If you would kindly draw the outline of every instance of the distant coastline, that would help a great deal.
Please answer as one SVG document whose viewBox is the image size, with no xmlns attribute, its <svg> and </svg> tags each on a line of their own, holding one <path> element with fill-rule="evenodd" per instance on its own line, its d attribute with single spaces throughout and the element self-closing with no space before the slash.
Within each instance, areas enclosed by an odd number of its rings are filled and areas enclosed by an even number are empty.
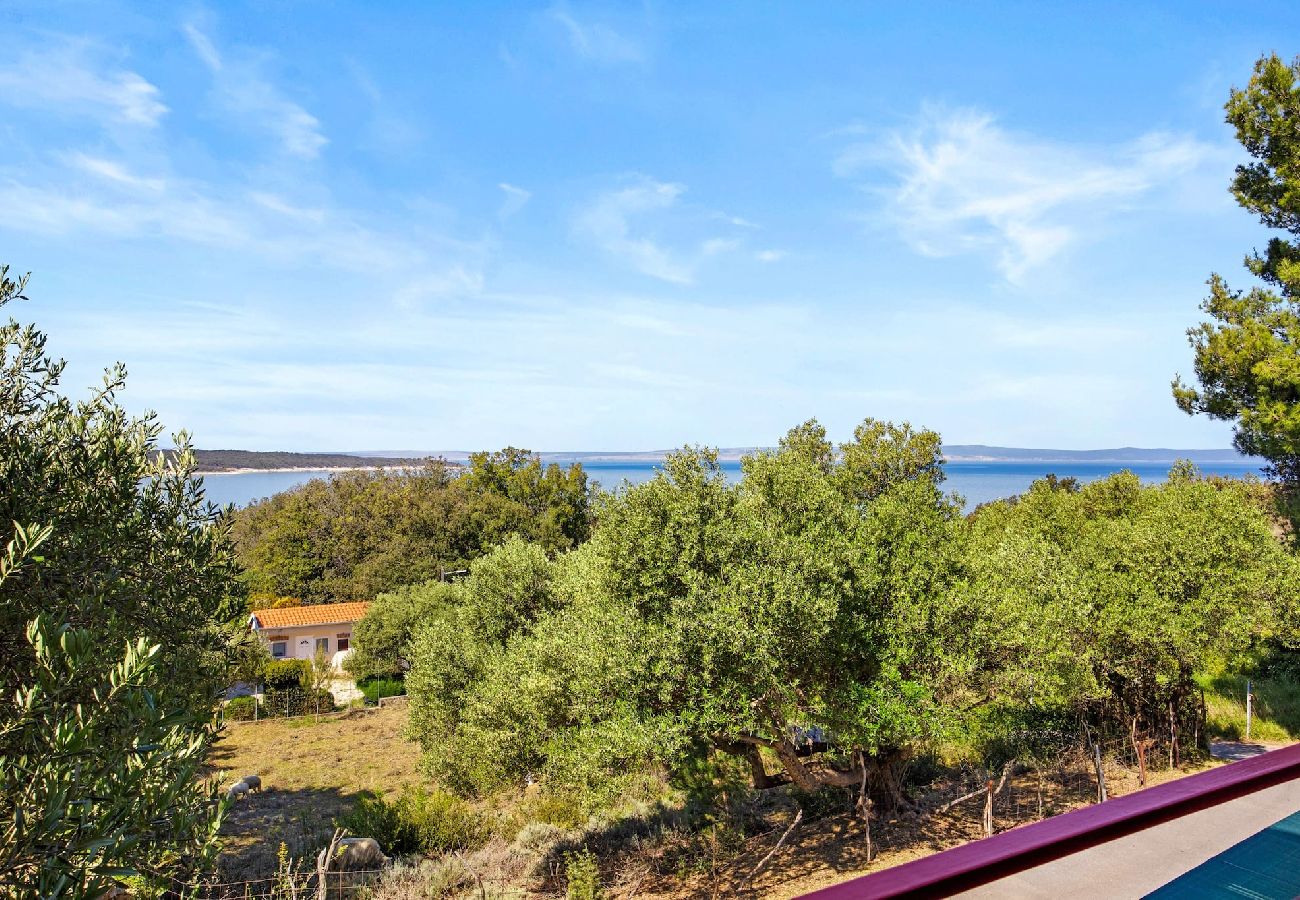
<svg viewBox="0 0 1300 900">
<path fill-rule="evenodd" d="M 411 457 L 372 457 L 342 453 L 316 453 L 283 451 L 197 450 L 193 451 L 197 475 L 245 474 L 265 472 L 335 472 L 381 468 L 404 468 L 424 465 L 428 459 Z M 174 458 L 176 450 L 160 451 L 165 458 Z"/>
<path fill-rule="evenodd" d="M 387 469 L 406 468 L 406 465 L 392 465 L 371 464 L 351 466 L 297 466 L 275 467 L 254 467 L 207 469 L 200 468 L 195 470 L 193 474 L 199 476 L 241 475 L 264 473 L 323 472 L 332 473 L 354 471 L 368 471 L 378 468 Z"/>
<path fill-rule="evenodd" d="M 231 450 L 194 450 L 198 475 L 250 474 L 264 472 L 338 472 L 416 467 L 424 465 L 431 459 L 441 459 L 452 468 L 468 463 L 470 453 L 458 450 L 421 452 L 361 451 L 348 453 L 274 452 Z M 1170 464 L 1182 458 L 1200 464 L 1265 464 L 1266 460 L 1244 456 L 1231 449 L 1119 448 L 1079 450 L 1019 448 L 985 445 L 954 445 L 943 447 L 944 461 L 954 463 L 1041 463 Z M 578 463 L 594 466 L 660 464 L 670 451 L 543 451 L 536 454 L 543 463 L 571 464 Z M 717 449 L 719 461 L 733 463 L 750 454 L 776 449 L 767 447 L 732 447 Z"/>
</svg>

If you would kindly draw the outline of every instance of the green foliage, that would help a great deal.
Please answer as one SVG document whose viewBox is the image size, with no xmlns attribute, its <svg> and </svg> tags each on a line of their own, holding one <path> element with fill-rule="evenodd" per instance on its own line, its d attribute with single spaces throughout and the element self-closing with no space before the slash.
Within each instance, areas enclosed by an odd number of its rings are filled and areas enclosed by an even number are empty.
<svg viewBox="0 0 1300 900">
<path fill-rule="evenodd" d="M 151 416 L 133 420 L 116 404 L 126 376 L 120 365 L 106 372 L 103 384 L 88 400 L 75 404 L 58 392 L 63 365 L 45 355 L 46 336 L 11 320 L 0 328 L 0 541 L 8 541 L 10 523 L 52 523 L 57 526 L 43 548 L 44 560 L 0 586 L 0 695 L 11 696 L 35 662 L 23 635 L 27 623 L 41 612 L 102 634 L 105 661 L 116 655 L 121 640 L 142 637 L 160 646 L 160 700 L 209 708 L 235 654 L 234 636 L 245 607 L 226 530 L 218 525 L 219 511 L 204 502 L 200 481 L 189 476 L 194 464 L 183 435 L 173 463 L 157 459 L 156 444 L 160 428 Z M 21 296 L 22 283 L 9 280 L 6 267 L 0 269 L 0 308 Z"/>
<path fill-rule="evenodd" d="M 300 659 L 290 659 L 276 660 L 272 659 L 266 662 L 262 670 L 262 682 L 268 690 L 282 690 L 298 688 L 307 688 L 310 684 L 311 661 Z"/>
<path fill-rule="evenodd" d="M 1212 319 L 1187 332 L 1195 354 L 1196 389 L 1175 378 L 1173 389 L 1176 402 L 1184 411 L 1236 422 L 1235 445 L 1243 452 L 1267 457 L 1275 474 L 1293 486 L 1300 483 L 1300 168 L 1300 57 L 1289 66 L 1274 54 L 1260 59 L 1245 90 L 1233 90 L 1226 106 L 1228 122 L 1235 127 L 1238 139 L 1255 161 L 1237 167 L 1231 190 L 1241 207 L 1256 213 L 1267 227 L 1282 230 L 1286 236 L 1271 238 L 1263 255 L 1254 253 L 1245 260 L 1247 268 L 1268 286 L 1242 291 L 1232 290 L 1217 273 L 1210 278 L 1210 295 L 1201 307 Z"/>
<path fill-rule="evenodd" d="M 600 900 L 604 895 L 600 885 L 600 875 L 598 861 L 593 853 L 585 848 L 579 851 L 573 851 L 564 853 L 565 872 L 567 884 L 566 893 L 567 900 Z"/>
<path fill-rule="evenodd" d="M 242 696 L 231 699 L 224 707 L 224 714 L 225 718 L 239 721 L 256 719 L 259 706 L 259 701 L 254 696 Z"/>
<path fill-rule="evenodd" d="M 394 800 L 387 800 L 381 796 L 365 795 L 339 820 L 339 824 L 353 834 L 375 838 L 389 854 L 425 853 L 447 853 L 459 850 L 476 849 L 486 841 L 490 830 L 483 818 L 466 803 L 453 795 L 438 789 L 430 791 L 408 787 Z"/>
<path fill-rule="evenodd" d="M 1250 686 L 1254 694 L 1251 731 L 1251 740 L 1289 742 L 1300 739 L 1300 683 L 1289 679 L 1256 678 Z M 1207 710 L 1207 727 L 1212 735 L 1229 740 L 1246 740 L 1245 694 L 1246 682 L 1245 677 L 1224 674 L 1212 677 L 1204 676 L 1197 679 L 1205 691 Z"/>
<path fill-rule="evenodd" d="M 1168 709 L 1172 703 L 1185 731 L 1194 731 L 1200 716 L 1193 678 L 1196 672 L 1242 656 L 1272 637 L 1290 616 L 1297 583 L 1297 562 L 1274 537 L 1269 519 L 1253 498 L 1250 485 L 1201 479 L 1184 465 L 1163 485 L 1143 487 L 1132 473 L 1122 473 L 1067 494 L 1039 481 L 1017 503 L 990 504 L 974 521 L 967 586 L 971 600 L 992 613 L 974 632 L 987 692 L 1000 703 L 1069 710 L 1112 718 L 1127 732 L 1132 724 L 1159 737 L 1168 733 Z"/>
<path fill-rule="evenodd" d="M 49 358 L 43 333 L 10 320 L 0 328 L 0 544 L 7 547 L 0 566 L 0 698 L 0 877 L 5 893 L 46 896 L 94 896 L 109 876 L 137 872 L 151 879 L 193 876 L 209 862 L 219 816 L 196 775 L 211 740 L 219 695 L 248 642 L 241 622 L 245 604 L 228 536 L 217 509 L 205 503 L 186 438 L 177 436 L 177 452 L 166 461 L 156 452 L 160 428 L 151 416 L 133 420 L 116 402 L 126 376 L 119 365 L 106 373 L 102 387 L 78 403 L 59 391 L 63 363 Z M 24 284 L 0 267 L 0 307 L 22 298 Z M 48 523 L 47 527 L 19 527 L 17 523 Z"/>
<path fill-rule="evenodd" d="M 249 588 L 256 592 L 301 597 L 310 602 L 372 598 L 405 585 L 438 579 L 443 572 L 463 569 L 493 546 L 515 534 L 553 554 L 580 544 L 589 535 L 591 490 L 581 466 L 545 466 L 528 451 L 509 449 L 494 454 L 476 453 L 463 473 L 436 459 L 414 469 L 337 473 L 327 480 L 315 480 L 234 513 L 233 528 Z"/>
<path fill-rule="evenodd" d="M 713 452 L 689 450 L 669 456 L 659 477 L 607 502 L 594 540 L 555 562 L 549 588 L 527 602 L 517 590 L 511 603 L 494 602 L 477 568 L 465 587 L 483 613 L 429 626 L 412 642 L 411 725 L 435 771 L 455 787 L 485 792 L 531 771 L 588 796 L 616 791 L 621 777 L 656 760 L 682 764 L 700 744 L 772 746 L 792 775 L 812 791 L 821 783 L 786 747 L 792 727 L 817 724 L 835 735 L 845 751 L 864 750 L 878 767 L 895 767 L 912 746 L 947 728 L 965 664 L 964 641 L 973 611 L 952 607 L 947 597 L 961 565 L 961 522 L 955 503 L 941 494 L 938 435 L 867 421 L 837 453 L 815 422 L 791 431 L 778 451 L 746 458 L 744 482 L 728 486 Z M 518 551 L 509 560 L 509 577 L 523 581 L 534 570 Z"/>
<path fill-rule="evenodd" d="M 406 586 L 378 596 L 368 609 L 365 616 L 355 625 L 352 634 L 352 651 L 343 664 L 349 673 L 358 678 L 402 676 L 407 667 L 406 648 L 416 628 L 445 614 L 460 601 L 459 585 L 437 581 L 431 581 L 421 584 Z"/>
<path fill-rule="evenodd" d="M 119 875 L 186 876 L 203 870 L 213 860 L 220 817 L 215 803 L 217 786 L 201 783 L 198 775 L 214 731 L 183 710 L 162 711 L 149 687 L 156 679 L 161 649 L 140 639 L 119 650 L 119 660 L 104 667 L 98 636 L 88 630 L 57 626 L 47 617 L 38 617 L 26 633 L 36 661 L 28 683 L 19 688 L 0 728 L 5 753 L 0 779 L 0 885 L 19 894 L 45 898 L 98 896 Z M 79 702 L 87 693 L 94 701 Z"/>
<path fill-rule="evenodd" d="M 406 693 L 405 682 L 401 679 L 380 678 L 359 679 L 357 686 L 369 703 L 377 703 L 380 698 L 402 695 Z"/>
</svg>

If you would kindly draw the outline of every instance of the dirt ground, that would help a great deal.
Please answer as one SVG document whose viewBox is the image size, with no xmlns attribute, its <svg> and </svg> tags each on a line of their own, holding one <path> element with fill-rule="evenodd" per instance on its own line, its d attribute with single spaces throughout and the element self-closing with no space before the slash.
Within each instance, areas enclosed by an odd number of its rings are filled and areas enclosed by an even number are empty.
<svg viewBox="0 0 1300 900">
<path fill-rule="evenodd" d="M 981 797 L 969 800 L 945 812 L 927 813 L 965 792 L 965 786 L 919 794 L 922 814 L 871 822 L 871 852 L 869 860 L 866 830 L 860 821 L 843 814 L 800 824 L 782 847 L 750 882 L 746 895 L 781 900 L 906 862 L 983 837 Z M 776 844 L 793 815 L 791 811 L 773 820 L 773 831 L 747 841 L 744 852 L 713 868 L 704 859 L 686 879 L 651 860 L 627 860 L 611 880 L 608 893 L 614 897 L 663 898 L 706 898 L 735 894 L 745 879 Z M 1081 764 L 1042 772 L 1042 806 L 1044 813 L 1056 814 L 1095 802 L 1096 783 Z M 1017 775 L 993 804 L 996 833 L 1039 820 L 1039 780 L 1033 772 Z M 1107 765 L 1107 790 L 1113 798 L 1139 789 L 1138 773 L 1116 764 Z M 1158 770 L 1148 774 L 1148 786 L 1179 778 L 1222 762 L 1210 759 L 1173 770 Z"/>
<path fill-rule="evenodd" d="M 313 855 L 330 840 L 334 818 L 350 806 L 361 792 L 388 794 L 417 781 L 418 747 L 402 735 L 407 713 L 404 707 L 393 707 L 322 719 L 279 720 L 227 724 L 208 762 L 225 786 L 250 773 L 261 777 L 264 790 L 235 803 L 221 830 L 227 841 L 219 862 L 220 877 L 227 881 L 264 878 L 276 871 L 278 846 L 283 840 L 292 856 Z"/>
<path fill-rule="evenodd" d="M 260 775 L 266 790 L 236 804 L 222 830 L 228 841 L 219 863 L 223 881 L 265 878 L 275 871 L 277 850 L 282 840 L 292 856 L 311 856 L 330 839 L 334 819 L 365 790 L 387 795 L 417 781 L 418 748 L 402 735 L 407 711 L 399 707 L 323 720 L 279 721 L 227 726 L 210 761 L 226 783 L 251 773 Z M 865 826 L 847 814 L 807 815 L 781 848 L 749 882 L 747 896 L 787 898 L 981 838 L 983 797 L 972 798 L 943 813 L 934 810 L 982 783 L 982 773 L 969 773 L 965 780 L 914 792 L 922 813 L 872 821 L 870 858 Z M 712 847 L 704 840 L 689 848 L 651 841 L 603 867 L 602 877 L 607 897 L 710 898 L 734 893 L 775 845 L 794 815 L 795 807 L 786 795 L 770 792 L 771 802 L 762 813 L 763 832 L 736 846 Z M 1054 814 L 1095 802 L 1096 784 L 1083 759 L 1042 771 L 1014 775 L 994 804 L 995 831 L 1003 831 Z M 1112 797 L 1139 789 L 1137 772 L 1113 760 L 1107 764 L 1107 788 Z M 515 895 L 558 895 L 562 886 L 553 879 L 525 879 L 498 886 Z M 1158 784 L 1222 762 L 1208 759 L 1192 765 L 1150 772 L 1149 784 Z"/>
</svg>

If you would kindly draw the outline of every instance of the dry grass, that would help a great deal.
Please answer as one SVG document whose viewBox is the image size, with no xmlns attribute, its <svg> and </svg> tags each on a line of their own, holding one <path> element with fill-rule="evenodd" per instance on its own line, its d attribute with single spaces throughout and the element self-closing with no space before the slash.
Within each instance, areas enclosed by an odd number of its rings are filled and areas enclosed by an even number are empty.
<svg viewBox="0 0 1300 900">
<path fill-rule="evenodd" d="M 366 712 L 358 711 L 341 718 L 268 721 L 227 725 L 209 760 L 214 771 L 223 773 L 223 785 L 247 774 L 259 774 L 264 790 L 235 804 L 222 829 L 226 844 L 219 863 L 222 880 L 260 879 L 275 873 L 277 848 L 282 840 L 294 856 L 312 855 L 329 840 L 334 818 L 351 806 L 362 792 L 389 794 L 421 779 L 417 773 L 418 747 L 403 736 L 407 710 L 401 706 Z"/>
<path fill-rule="evenodd" d="M 872 853 L 868 861 L 865 830 L 859 821 L 841 815 L 802 824 L 753 882 L 747 896 L 789 898 L 982 838 L 982 800 L 976 798 L 945 813 L 904 817 L 871 823 Z M 610 897 L 665 898 L 701 898 L 734 895 L 737 886 L 774 845 L 794 814 L 791 804 L 770 819 L 771 832 L 747 841 L 741 853 L 720 852 L 715 862 L 705 851 L 685 873 L 669 847 L 648 855 L 623 859 L 605 875 Z M 1082 762 L 1043 772 L 1042 798 L 1044 813 L 1057 814 L 1094 802 L 1095 782 Z M 995 802 L 995 830 L 999 832 L 1038 820 L 1039 782 L 1032 772 L 1017 776 Z M 1113 798 L 1139 789 L 1137 773 L 1117 764 L 1107 763 L 1107 789 Z M 1207 760 L 1173 770 L 1151 771 L 1147 781 L 1152 785 L 1179 778 L 1219 762 Z M 934 809 L 956 793 L 957 789 L 918 796 L 923 809 Z"/>
<path fill-rule="evenodd" d="M 228 841 L 220 863 L 224 880 L 261 879 L 274 872 L 278 845 L 283 840 L 293 855 L 311 855 L 328 841 L 333 820 L 365 790 L 386 795 L 421 780 L 416 770 L 417 748 L 401 734 L 407 717 L 402 707 L 312 723 L 273 722 L 230 726 L 217 746 L 211 763 L 234 778 L 247 773 L 260 773 L 267 790 L 236 805 L 223 829 Z M 945 813 L 872 822 L 873 855 L 867 860 L 865 834 L 861 823 L 840 815 L 801 824 L 753 883 L 749 896 L 787 898 L 980 838 L 982 802 L 976 798 Z M 602 872 L 608 897 L 692 898 L 730 894 L 775 843 L 794 813 L 793 801 L 782 792 L 767 792 L 759 814 L 769 831 L 737 846 L 718 847 L 710 854 L 707 839 L 682 835 L 649 841 L 606 861 Z M 563 880 L 546 876 L 498 839 L 441 873 L 450 891 L 477 891 L 462 865 L 483 878 L 492 895 L 562 895 Z M 1096 788 L 1087 766 L 1080 760 L 1044 773 L 1041 806 L 1048 815 L 1091 803 Z M 1039 781 L 1033 773 L 1016 776 L 994 807 L 998 832 L 1039 819 Z M 1108 764 L 1108 790 L 1115 797 L 1138 789 L 1137 773 L 1115 762 Z M 418 891 L 422 876 L 439 881 L 427 863 L 394 880 L 392 897 L 405 896 L 401 889 Z M 953 783 L 942 790 L 918 796 L 923 807 L 933 809 L 969 787 Z M 1149 773 L 1153 784 L 1190 774 L 1197 766 Z"/>
</svg>

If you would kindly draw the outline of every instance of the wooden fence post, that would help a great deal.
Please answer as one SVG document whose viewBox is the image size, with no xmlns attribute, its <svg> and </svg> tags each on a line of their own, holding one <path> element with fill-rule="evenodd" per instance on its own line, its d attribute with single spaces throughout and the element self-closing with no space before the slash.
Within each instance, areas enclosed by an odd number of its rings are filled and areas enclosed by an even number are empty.
<svg viewBox="0 0 1300 900">
<path fill-rule="evenodd" d="M 986 835 L 992 835 L 993 831 L 993 811 L 994 783 L 992 779 L 986 781 L 986 799 L 984 811 L 984 831 Z"/>
<path fill-rule="evenodd" d="M 1252 683 L 1250 679 L 1247 679 L 1246 686 L 1246 727 L 1245 736 L 1247 740 L 1251 739 L 1253 712 L 1253 698 Z"/>
<path fill-rule="evenodd" d="M 1104 802 L 1108 799 L 1104 773 L 1104 769 L 1101 751 L 1101 747 L 1099 743 L 1093 743 L 1093 749 L 1094 763 L 1097 781 L 1097 802 Z"/>
</svg>

